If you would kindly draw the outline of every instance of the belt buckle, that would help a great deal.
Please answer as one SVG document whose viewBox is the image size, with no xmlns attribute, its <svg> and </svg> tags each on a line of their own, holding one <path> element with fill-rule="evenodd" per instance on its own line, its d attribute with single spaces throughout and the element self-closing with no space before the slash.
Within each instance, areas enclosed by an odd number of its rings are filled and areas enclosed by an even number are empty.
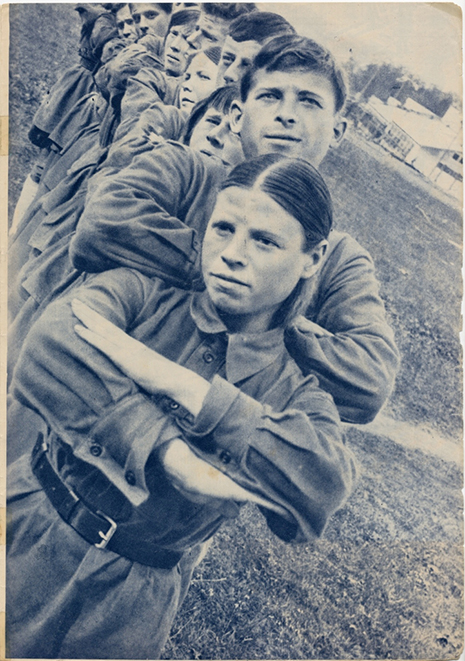
<svg viewBox="0 0 465 661">
<path fill-rule="evenodd" d="M 98 515 L 103 517 L 110 525 L 110 526 L 106 533 L 99 531 L 99 535 L 102 539 L 102 541 L 93 545 L 99 549 L 105 549 L 109 542 L 113 536 L 117 528 L 117 523 L 108 516 L 101 511 L 97 511 Z"/>
</svg>

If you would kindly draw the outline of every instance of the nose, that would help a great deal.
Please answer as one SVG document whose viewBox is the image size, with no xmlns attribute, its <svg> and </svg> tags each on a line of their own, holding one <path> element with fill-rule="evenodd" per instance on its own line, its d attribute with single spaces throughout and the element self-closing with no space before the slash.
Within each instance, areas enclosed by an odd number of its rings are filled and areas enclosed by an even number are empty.
<svg viewBox="0 0 465 661">
<path fill-rule="evenodd" d="M 229 126 L 225 117 L 220 124 L 215 127 L 208 133 L 206 137 L 208 142 L 216 149 L 223 149 L 224 145 L 225 135 L 229 130 Z"/>
<path fill-rule="evenodd" d="M 227 245 L 224 249 L 221 255 L 222 260 L 230 269 L 236 269 L 247 265 L 247 246 L 245 237 L 241 235 L 241 233 L 236 231 L 231 237 Z"/>
<path fill-rule="evenodd" d="M 183 37 L 182 39 L 181 35 L 177 35 L 173 40 L 171 43 L 170 48 L 175 52 L 179 53 L 181 49 Z"/>
<path fill-rule="evenodd" d="M 295 107 L 295 103 L 291 99 L 284 97 L 281 101 L 278 107 L 278 113 L 275 119 L 284 125 L 282 126 L 290 126 L 296 123 Z"/>
<path fill-rule="evenodd" d="M 199 48 L 201 34 L 200 30 L 196 29 L 187 39 L 188 42 L 190 47 L 196 50 L 200 49 Z"/>
<path fill-rule="evenodd" d="M 149 26 L 144 16 L 142 16 L 141 15 L 140 20 L 138 27 L 142 34 L 146 34 L 148 30 Z"/>
<path fill-rule="evenodd" d="M 237 64 L 236 63 L 232 63 L 228 68 L 224 74 L 224 80 L 226 85 L 231 84 L 237 83 L 239 80 L 239 69 Z"/>
</svg>

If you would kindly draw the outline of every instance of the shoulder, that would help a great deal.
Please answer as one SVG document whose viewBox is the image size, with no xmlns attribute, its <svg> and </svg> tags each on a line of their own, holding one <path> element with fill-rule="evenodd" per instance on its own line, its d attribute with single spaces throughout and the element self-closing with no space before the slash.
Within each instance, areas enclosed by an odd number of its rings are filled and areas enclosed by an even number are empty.
<svg viewBox="0 0 465 661">
<path fill-rule="evenodd" d="M 345 232 L 341 232 L 336 230 L 332 230 L 328 238 L 328 246 L 327 257 L 334 254 L 334 257 L 346 258 L 361 257 L 366 259 L 367 257 L 371 262 L 371 257 L 368 251 L 360 245 L 360 243 L 349 234 Z"/>
<path fill-rule="evenodd" d="M 295 361 L 286 350 L 282 354 L 282 367 L 280 373 L 270 394 L 275 401 L 269 401 L 274 408 L 280 407 L 283 411 L 287 408 L 297 408 L 307 413 L 314 412 L 324 412 L 335 421 L 339 421 L 339 415 L 331 395 L 321 388 L 317 377 L 312 374 L 305 376 Z"/>
</svg>

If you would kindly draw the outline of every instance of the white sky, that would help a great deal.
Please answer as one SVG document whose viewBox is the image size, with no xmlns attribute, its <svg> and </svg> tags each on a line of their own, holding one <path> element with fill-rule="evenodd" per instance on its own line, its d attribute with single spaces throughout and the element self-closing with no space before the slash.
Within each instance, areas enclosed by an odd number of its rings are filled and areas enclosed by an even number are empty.
<svg viewBox="0 0 465 661">
<path fill-rule="evenodd" d="M 404 67 L 427 84 L 434 84 L 446 92 L 462 93 L 461 82 L 462 61 L 461 48 L 462 44 L 461 23 L 458 6 L 447 3 L 387 2 L 346 2 L 286 3 L 259 3 L 262 10 L 275 11 L 291 22 L 299 33 L 312 38 L 327 46 L 342 63 L 351 56 L 362 65 L 387 61 Z"/>
</svg>

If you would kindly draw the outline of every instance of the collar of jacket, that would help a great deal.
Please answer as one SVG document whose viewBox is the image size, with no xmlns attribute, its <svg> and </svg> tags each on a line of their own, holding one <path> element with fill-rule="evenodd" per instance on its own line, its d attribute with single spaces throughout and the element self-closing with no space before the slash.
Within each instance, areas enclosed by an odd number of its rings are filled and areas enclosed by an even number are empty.
<svg viewBox="0 0 465 661">
<path fill-rule="evenodd" d="M 192 317 L 199 330 L 208 334 L 224 334 L 227 338 L 226 361 L 226 378 L 231 383 L 236 384 L 254 375 L 266 368 L 282 355 L 285 350 L 284 339 L 284 328 L 277 328 L 259 333 L 243 333 L 229 334 L 223 322 L 220 318 L 206 290 L 192 294 L 190 312 Z"/>
</svg>

